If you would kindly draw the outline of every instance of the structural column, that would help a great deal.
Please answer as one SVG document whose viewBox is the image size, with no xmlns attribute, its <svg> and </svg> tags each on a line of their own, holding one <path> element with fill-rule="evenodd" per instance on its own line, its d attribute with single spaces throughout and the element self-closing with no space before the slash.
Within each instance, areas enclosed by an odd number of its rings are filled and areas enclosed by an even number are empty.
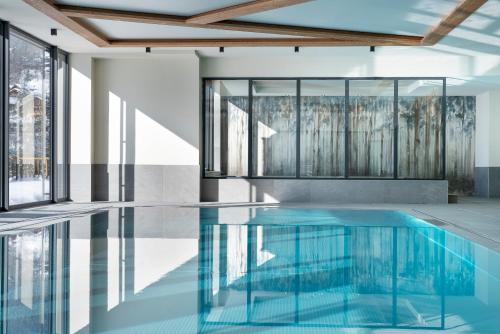
<svg viewBox="0 0 500 334">
<path fill-rule="evenodd" d="M 476 117 L 476 155 L 475 178 L 475 195 L 482 197 L 500 197 L 500 133 L 499 129 L 500 121 L 500 90 L 493 90 L 481 94 L 477 96 Z"/>
</svg>

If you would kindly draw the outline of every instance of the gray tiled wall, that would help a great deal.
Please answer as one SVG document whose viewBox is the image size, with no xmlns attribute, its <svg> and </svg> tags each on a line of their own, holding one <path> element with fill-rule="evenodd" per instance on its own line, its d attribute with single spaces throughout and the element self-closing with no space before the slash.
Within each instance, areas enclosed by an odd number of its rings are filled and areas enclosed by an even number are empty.
<svg viewBox="0 0 500 334">
<path fill-rule="evenodd" d="M 94 164 L 92 167 L 92 201 L 157 201 L 183 203 L 187 203 L 198 202 L 200 197 L 199 182 L 199 166 L 153 165 L 140 165 Z"/>
<path fill-rule="evenodd" d="M 239 202 L 296 202 L 329 203 L 448 203 L 448 182 L 444 180 L 303 180 L 253 179 L 249 180 L 243 179 L 202 179 L 202 201 Z"/>
<path fill-rule="evenodd" d="M 90 202 L 92 199 L 92 191 L 91 187 L 92 177 L 92 166 L 89 164 L 70 164 L 70 197 L 72 201 L 79 202 Z"/>
<path fill-rule="evenodd" d="M 500 167 L 475 167 L 475 196 L 491 198 L 500 197 Z"/>
</svg>

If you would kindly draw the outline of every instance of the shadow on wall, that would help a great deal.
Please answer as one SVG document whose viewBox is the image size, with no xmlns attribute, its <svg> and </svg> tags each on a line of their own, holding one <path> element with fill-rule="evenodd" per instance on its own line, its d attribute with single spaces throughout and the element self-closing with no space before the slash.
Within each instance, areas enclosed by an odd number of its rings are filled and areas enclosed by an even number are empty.
<svg viewBox="0 0 500 334">
<path fill-rule="evenodd" d="M 94 61 L 94 139 L 93 200 L 115 200 L 122 201 L 145 200 L 168 200 L 176 190 L 175 182 L 187 181 L 182 185 L 193 183 L 184 179 L 198 173 L 199 157 L 198 112 L 198 60 L 194 55 L 164 59 L 98 59 Z M 195 191 L 196 184 L 193 189 L 183 188 L 188 192 Z M 179 201 L 184 201 L 181 195 Z"/>
<path fill-rule="evenodd" d="M 136 113 L 134 108 L 127 107 L 127 101 L 123 100 L 118 96 L 109 91 L 108 108 L 104 115 L 96 116 L 98 118 L 107 116 L 107 120 L 99 123 L 108 123 L 107 128 L 103 127 L 95 131 L 102 131 L 99 135 L 100 139 L 96 143 L 98 147 L 94 148 L 107 157 L 110 163 L 98 163 L 93 165 L 93 200 L 106 200 L 133 201 L 135 192 L 134 188 L 135 172 L 135 167 L 133 163 L 135 160 L 135 135 Z M 98 109 L 98 113 L 102 109 Z"/>
</svg>

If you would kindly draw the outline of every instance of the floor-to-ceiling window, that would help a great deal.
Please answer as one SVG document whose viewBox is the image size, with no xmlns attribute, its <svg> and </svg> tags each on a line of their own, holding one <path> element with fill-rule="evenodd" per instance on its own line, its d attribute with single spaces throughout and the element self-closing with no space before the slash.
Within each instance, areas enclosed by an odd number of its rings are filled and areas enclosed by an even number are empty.
<svg viewBox="0 0 500 334">
<path fill-rule="evenodd" d="M 57 61 L 57 94 L 56 113 L 55 117 L 56 121 L 56 134 L 55 138 L 56 170 L 56 186 L 55 188 L 57 200 L 65 200 L 69 198 L 68 189 L 68 129 L 69 125 L 68 120 L 68 85 L 66 84 L 68 81 L 68 55 L 62 52 L 58 52 Z"/>
<path fill-rule="evenodd" d="M 0 20 L 0 210 L 2 210 L 7 202 L 6 191 L 7 172 L 6 171 L 6 161 L 5 157 L 7 137 L 6 126 L 6 114 L 4 110 L 8 109 L 8 98 L 7 94 L 8 80 L 7 71 L 8 49 L 8 26 L 5 22 Z"/>
<path fill-rule="evenodd" d="M 50 200 L 51 189 L 51 133 L 52 129 L 51 118 L 51 89 L 50 85 L 51 65 L 50 49 L 45 46 L 40 45 L 13 31 L 10 35 L 9 68 L 9 122 L 8 126 L 9 136 L 8 168 L 9 184 L 9 205 L 15 205 Z"/>
<path fill-rule="evenodd" d="M 52 201 L 68 200 L 68 154 L 67 150 L 68 84 L 68 58 L 67 54 L 21 31 L 5 22 L 1 22 L 2 57 L 0 59 L 2 69 L 1 73 L 2 81 L 0 96 L 2 101 L 1 112 L 2 117 L 0 142 L 2 161 L 0 172 L 2 194 L 1 199 L 1 207 L 6 209 Z"/>
</svg>

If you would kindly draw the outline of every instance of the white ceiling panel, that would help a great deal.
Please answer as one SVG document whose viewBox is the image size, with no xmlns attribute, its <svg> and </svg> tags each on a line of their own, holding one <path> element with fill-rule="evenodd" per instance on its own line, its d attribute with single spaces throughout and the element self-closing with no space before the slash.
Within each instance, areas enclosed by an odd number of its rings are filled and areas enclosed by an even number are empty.
<svg viewBox="0 0 500 334">
<path fill-rule="evenodd" d="M 288 37 L 283 35 L 277 36 L 277 35 L 253 33 L 223 30 L 182 27 L 166 25 L 157 25 L 127 22 L 91 19 L 89 21 L 92 25 L 111 39 L 136 39 L 149 38 L 153 39 L 172 38 L 246 38 L 259 37 L 263 38 L 282 37 Z"/>
<path fill-rule="evenodd" d="M 138 0 L 57 0 L 57 4 L 91 7 L 114 9 L 121 10 L 145 12 L 169 14 L 176 15 L 189 16 L 215 9 L 248 2 L 250 0 Z"/>
<path fill-rule="evenodd" d="M 459 0 L 347 0 L 317 0 L 297 5 L 254 14 L 238 18 L 242 20 L 264 23 L 270 23 L 305 26 L 311 26 L 325 28 L 388 33 L 423 35 L 445 15 L 451 12 Z M 418 17 L 418 19 L 411 19 L 411 17 Z"/>
</svg>

